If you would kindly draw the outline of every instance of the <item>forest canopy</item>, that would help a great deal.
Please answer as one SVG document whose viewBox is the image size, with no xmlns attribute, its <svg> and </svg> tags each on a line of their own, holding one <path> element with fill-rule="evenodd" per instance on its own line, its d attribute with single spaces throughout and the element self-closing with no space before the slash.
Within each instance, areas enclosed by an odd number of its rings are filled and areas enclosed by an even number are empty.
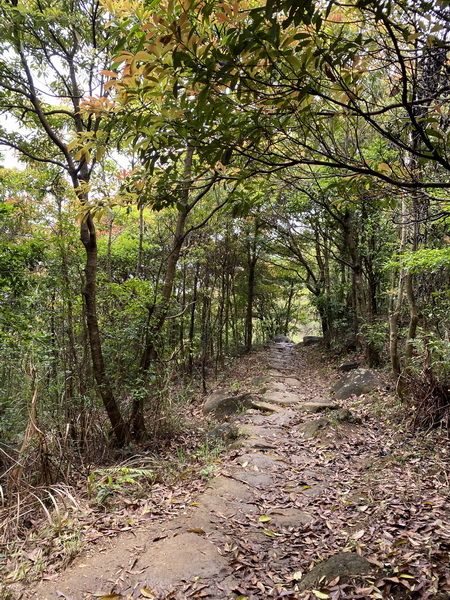
<svg viewBox="0 0 450 600">
<path fill-rule="evenodd" d="M 282 333 L 299 341 L 304 333 L 320 334 L 329 350 L 359 352 L 369 366 L 388 366 L 398 381 L 397 392 L 415 406 L 418 424 L 427 426 L 446 418 L 448 401 L 449 285 L 448 189 L 450 185 L 448 68 L 450 17 L 448 2 L 294 2 L 290 0 L 247 1 L 3 0 L 0 4 L 1 46 L 0 73 L 1 147 L 14 152 L 18 166 L 1 168 L 0 227 L 1 342 L 0 443 L 17 444 L 30 419 L 56 431 L 68 431 L 74 444 L 89 448 L 99 431 L 122 447 L 133 441 L 154 442 L 166 427 L 165 402 L 170 385 L 200 381 L 205 392 L 226 361 Z"/>
</svg>

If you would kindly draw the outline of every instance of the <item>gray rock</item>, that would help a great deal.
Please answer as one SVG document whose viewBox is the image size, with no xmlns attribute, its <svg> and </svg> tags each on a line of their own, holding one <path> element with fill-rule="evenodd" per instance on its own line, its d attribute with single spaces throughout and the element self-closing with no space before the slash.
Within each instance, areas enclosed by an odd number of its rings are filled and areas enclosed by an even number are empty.
<svg viewBox="0 0 450 600">
<path fill-rule="evenodd" d="M 316 400 L 309 402 L 303 402 L 299 403 L 298 408 L 299 410 L 310 413 L 315 413 L 322 412 L 328 410 L 336 410 L 340 407 L 338 405 L 330 401 L 322 400 Z"/>
<path fill-rule="evenodd" d="M 292 377 L 288 377 L 284 379 L 285 386 L 286 385 L 287 385 L 291 387 L 301 387 L 302 384 L 301 383 L 298 379 Z"/>
<path fill-rule="evenodd" d="M 346 422 L 354 424 L 361 424 L 362 420 L 360 416 L 354 414 L 349 410 L 345 408 L 340 408 L 342 409 L 337 410 L 331 414 L 329 420 L 332 421 L 342 422 Z"/>
<path fill-rule="evenodd" d="M 310 439 L 314 437 L 318 434 L 318 431 L 326 427 L 329 423 L 328 419 L 321 418 L 314 420 L 308 421 L 299 425 L 298 429 L 303 435 L 303 439 Z"/>
<path fill-rule="evenodd" d="M 278 508 L 270 513 L 272 521 L 277 527 L 296 528 L 312 522 L 313 518 L 310 514 L 295 508 Z"/>
<path fill-rule="evenodd" d="M 356 361 L 347 361 L 342 363 L 338 366 L 338 370 L 344 372 L 350 372 L 350 371 L 358 368 L 360 363 Z"/>
<path fill-rule="evenodd" d="M 337 577 L 346 578 L 347 579 L 375 572 L 374 566 L 362 557 L 355 553 L 349 552 L 350 553 L 341 552 L 318 564 L 303 578 L 298 586 L 300 590 L 310 589 L 320 582 L 328 583 Z"/>
<path fill-rule="evenodd" d="M 285 383 L 277 381 L 273 381 L 267 386 L 270 391 L 278 391 L 283 392 L 287 390 Z"/>
<path fill-rule="evenodd" d="M 209 442 L 217 442 L 224 441 L 222 442 L 232 441 L 236 440 L 239 436 L 239 431 L 238 427 L 233 424 L 225 423 L 217 426 L 213 428 L 213 429 L 206 433 L 206 440 Z"/>
<path fill-rule="evenodd" d="M 332 388 L 336 398 L 341 399 L 346 399 L 353 395 L 357 395 L 358 396 L 375 390 L 383 386 L 384 383 L 380 375 L 374 371 L 369 369 L 358 368 L 343 376 Z"/>
<path fill-rule="evenodd" d="M 302 397 L 295 393 L 290 392 L 270 391 L 270 390 L 263 395 L 263 400 L 273 404 L 286 405 L 291 405 L 299 403 L 302 399 Z"/>
<path fill-rule="evenodd" d="M 308 346 L 320 343 L 324 340 L 323 339 L 322 337 L 314 336 L 304 336 L 303 341 L 303 346 Z"/>
<path fill-rule="evenodd" d="M 203 414 L 212 414 L 217 418 L 223 418 L 240 412 L 253 406 L 253 396 L 249 393 L 245 393 L 238 395 L 234 395 L 227 390 L 218 390 L 210 395 L 205 402 L 203 408 Z"/>
<path fill-rule="evenodd" d="M 266 470 L 273 471 L 279 464 L 277 457 L 257 452 L 252 453 L 247 453 L 242 455 L 236 459 L 236 462 L 242 466 L 248 466 L 251 468 L 259 470 Z"/>
<path fill-rule="evenodd" d="M 263 386 L 271 381 L 271 377 L 269 376 L 264 375 L 260 375 L 255 377 L 250 381 L 250 385 L 255 386 L 253 387 Z"/>
</svg>

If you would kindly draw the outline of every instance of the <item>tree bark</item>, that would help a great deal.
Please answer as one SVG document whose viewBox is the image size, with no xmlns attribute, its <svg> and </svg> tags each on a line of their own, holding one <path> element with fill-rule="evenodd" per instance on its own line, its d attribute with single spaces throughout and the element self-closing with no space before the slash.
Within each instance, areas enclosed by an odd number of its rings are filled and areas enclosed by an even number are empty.
<svg viewBox="0 0 450 600">
<path fill-rule="evenodd" d="M 175 230 L 170 253 L 166 265 L 163 287 L 161 293 L 161 300 L 154 309 L 146 334 L 145 346 L 140 361 L 140 369 L 141 375 L 144 381 L 157 355 L 158 338 L 166 321 L 176 273 L 176 269 L 185 237 L 185 227 L 189 211 L 189 195 L 190 191 L 193 154 L 195 150 L 191 147 L 187 147 L 184 165 L 182 198 L 179 206 Z M 133 434 L 140 439 L 145 433 L 144 404 L 144 398 L 139 395 L 132 404 L 131 425 Z"/>
<path fill-rule="evenodd" d="M 83 293 L 86 311 L 86 318 L 94 376 L 106 411 L 112 427 L 113 434 L 119 446 L 126 445 L 128 438 L 128 429 L 115 398 L 106 372 L 102 349 L 97 313 L 96 293 L 97 289 L 97 272 L 98 264 L 96 231 L 92 217 L 89 212 L 86 218 L 82 223 L 80 230 L 80 237 L 86 251 L 85 276 L 85 287 Z"/>
</svg>

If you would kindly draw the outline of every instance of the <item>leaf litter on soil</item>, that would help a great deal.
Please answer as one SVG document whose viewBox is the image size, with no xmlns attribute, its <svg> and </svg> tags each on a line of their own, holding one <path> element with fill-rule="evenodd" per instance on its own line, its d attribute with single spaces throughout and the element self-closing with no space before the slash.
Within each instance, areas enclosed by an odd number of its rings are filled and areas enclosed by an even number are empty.
<svg viewBox="0 0 450 600">
<path fill-rule="evenodd" d="M 143 581 L 127 590 L 125 579 L 117 589 L 104 593 L 104 598 L 237 598 L 252 600 L 267 598 L 303 599 L 326 598 L 337 600 L 346 598 L 427 599 L 450 598 L 449 452 L 448 439 L 443 430 L 413 434 L 392 396 L 385 391 L 340 402 L 341 406 L 360 416 L 363 424 L 338 423 L 333 421 L 310 438 L 305 437 L 297 425 L 318 417 L 299 412 L 276 442 L 277 466 L 269 471 L 274 481 L 270 487 L 255 487 L 252 501 L 257 508 L 257 514 L 238 513 L 226 519 L 224 539 L 218 546 L 219 553 L 227 557 L 235 583 L 229 584 L 217 577 L 213 580 L 198 579 L 174 590 L 154 590 Z M 157 483 L 153 485 L 150 498 L 138 502 L 136 507 L 127 505 L 109 521 L 107 515 L 86 516 L 85 540 L 95 540 L 96 535 L 116 535 L 118 529 L 126 529 L 124 522 L 133 514 L 133 524 L 127 527 L 145 526 L 145 521 L 159 522 L 178 513 L 180 508 L 195 503 L 196 496 L 205 488 L 205 480 L 196 478 L 194 464 L 188 478 L 173 484 Z M 319 562 L 341 551 L 358 553 L 374 564 L 374 576 L 360 576 L 353 582 L 337 576 L 332 582 L 321 581 L 311 590 L 299 591 L 302 578 Z M 334 375 L 328 364 L 329 358 L 316 348 L 304 349 L 295 356 L 290 372 L 300 383 L 302 395 L 306 398 L 326 397 Z M 264 353 L 249 355 L 234 367 L 233 379 L 240 382 L 240 389 L 248 389 L 255 373 L 264 371 Z M 215 472 L 229 476 L 248 449 L 244 448 L 223 452 Z M 311 515 L 309 522 L 276 526 L 276 514 L 295 509 Z M 251 423 L 254 414 L 239 417 L 240 423 Z"/>
</svg>

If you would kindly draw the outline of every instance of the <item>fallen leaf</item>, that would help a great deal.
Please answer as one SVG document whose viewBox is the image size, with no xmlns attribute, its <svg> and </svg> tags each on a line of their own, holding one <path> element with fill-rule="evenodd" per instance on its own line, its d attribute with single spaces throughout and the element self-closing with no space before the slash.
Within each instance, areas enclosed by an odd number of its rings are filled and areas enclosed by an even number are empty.
<svg viewBox="0 0 450 600">
<path fill-rule="evenodd" d="M 366 595 L 371 593 L 374 589 L 372 585 L 371 587 L 361 588 L 356 588 L 355 590 L 356 594 Z"/>
<path fill-rule="evenodd" d="M 186 532 L 200 534 L 204 534 L 206 533 L 205 530 L 204 530 L 200 528 L 189 528 L 191 529 L 187 529 Z"/>
<path fill-rule="evenodd" d="M 275 532 L 267 529 L 263 529 L 263 533 L 268 536 L 273 537 L 277 537 L 282 535 L 280 534 Z"/>
</svg>

